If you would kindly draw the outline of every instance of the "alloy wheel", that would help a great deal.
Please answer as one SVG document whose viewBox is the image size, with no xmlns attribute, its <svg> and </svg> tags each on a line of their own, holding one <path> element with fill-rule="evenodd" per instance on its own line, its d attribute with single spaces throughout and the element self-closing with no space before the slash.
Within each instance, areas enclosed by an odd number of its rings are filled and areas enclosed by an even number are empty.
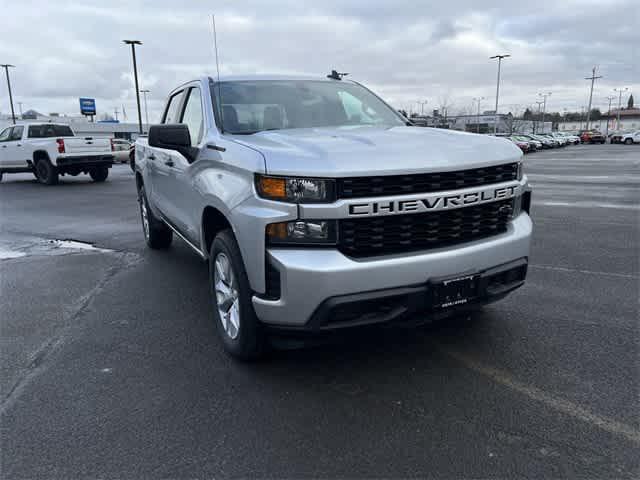
<svg viewBox="0 0 640 480">
<path fill-rule="evenodd" d="M 214 266 L 214 286 L 216 297 L 219 316 L 223 328 L 229 338 L 236 339 L 239 333 L 240 323 L 240 305 L 239 294 L 237 288 L 237 284 L 230 261 L 225 253 L 221 252 L 216 255 Z"/>
</svg>

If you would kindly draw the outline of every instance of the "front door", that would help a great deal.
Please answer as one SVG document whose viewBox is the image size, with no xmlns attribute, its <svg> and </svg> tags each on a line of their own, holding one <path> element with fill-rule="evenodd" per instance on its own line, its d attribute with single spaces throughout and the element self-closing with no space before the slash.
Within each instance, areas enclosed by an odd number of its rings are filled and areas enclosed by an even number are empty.
<svg viewBox="0 0 640 480">
<path fill-rule="evenodd" d="M 12 127 L 8 127 L 1 131 L 0 132 L 0 168 L 3 168 L 7 166 L 8 158 L 6 154 L 7 149 L 7 145 L 11 134 Z"/>
<path fill-rule="evenodd" d="M 156 171 L 156 181 L 157 195 L 162 199 L 165 210 L 164 214 L 169 222 L 191 241 L 198 245 L 198 213 L 194 207 L 195 203 L 195 189 L 193 185 L 193 172 L 199 167 L 190 162 L 178 151 L 163 150 L 154 163 Z M 181 114 L 177 122 L 172 122 L 186 124 L 189 128 L 192 146 L 199 148 L 204 136 L 204 119 L 201 93 L 199 87 L 192 87 L 187 89 Z"/>
<path fill-rule="evenodd" d="M 22 139 L 24 128 L 24 126 L 13 126 L 7 140 L 3 142 L 0 148 L 3 152 L 4 160 L 3 165 L 8 168 L 23 167 L 27 167 L 28 165 L 27 161 L 29 160 L 26 148 L 24 147 Z"/>
</svg>

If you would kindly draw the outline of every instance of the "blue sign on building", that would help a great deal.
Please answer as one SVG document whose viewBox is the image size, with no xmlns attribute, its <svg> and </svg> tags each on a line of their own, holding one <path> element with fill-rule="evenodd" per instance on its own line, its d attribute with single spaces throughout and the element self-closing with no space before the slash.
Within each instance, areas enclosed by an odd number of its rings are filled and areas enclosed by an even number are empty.
<svg viewBox="0 0 640 480">
<path fill-rule="evenodd" d="M 82 115 L 96 115 L 96 108 L 95 99 L 89 98 L 79 98 L 80 106 L 80 111 Z"/>
</svg>

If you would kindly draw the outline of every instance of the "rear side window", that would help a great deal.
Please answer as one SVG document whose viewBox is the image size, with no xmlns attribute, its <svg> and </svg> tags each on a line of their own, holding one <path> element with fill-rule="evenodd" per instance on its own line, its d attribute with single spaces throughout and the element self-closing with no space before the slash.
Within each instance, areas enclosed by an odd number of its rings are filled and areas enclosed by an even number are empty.
<svg viewBox="0 0 640 480">
<path fill-rule="evenodd" d="M 24 127 L 22 126 L 15 126 L 17 127 L 13 127 L 9 140 L 12 141 L 21 140 L 23 135 Z"/>
<path fill-rule="evenodd" d="M 165 112 L 164 118 L 162 123 L 167 124 L 172 124 L 179 123 L 179 110 L 181 102 L 182 90 L 170 97 Z"/>
<path fill-rule="evenodd" d="M 199 144 L 202 138 L 204 125 L 203 113 L 201 101 L 200 89 L 195 87 L 189 90 L 188 96 L 181 123 L 188 125 L 191 138 L 191 144 L 195 145 Z"/>
<path fill-rule="evenodd" d="M 45 124 L 43 125 L 35 125 L 29 126 L 28 131 L 28 138 L 40 138 L 61 137 L 65 137 L 74 136 L 74 135 L 71 129 L 68 125 L 63 125 Z"/>
</svg>

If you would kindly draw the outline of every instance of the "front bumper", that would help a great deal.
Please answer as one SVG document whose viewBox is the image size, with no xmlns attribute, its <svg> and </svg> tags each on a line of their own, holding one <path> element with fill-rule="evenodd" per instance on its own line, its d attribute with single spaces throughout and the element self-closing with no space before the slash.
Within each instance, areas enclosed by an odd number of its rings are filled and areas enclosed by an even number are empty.
<svg viewBox="0 0 640 480">
<path fill-rule="evenodd" d="M 327 300 L 357 294 L 366 294 L 368 299 L 387 296 L 390 290 L 402 288 L 417 289 L 424 291 L 429 280 L 437 278 L 469 273 L 480 274 L 496 267 L 529 257 L 532 223 L 530 217 L 523 212 L 509 224 L 508 230 L 503 234 L 454 247 L 431 250 L 424 253 L 399 254 L 372 259 L 352 259 L 333 249 L 298 249 L 276 248 L 268 250 L 268 260 L 280 274 L 280 297 L 276 300 L 254 296 L 253 303 L 257 316 L 265 323 L 273 326 L 287 328 L 318 328 L 327 324 L 326 319 L 317 321 L 317 312 Z"/>
</svg>

